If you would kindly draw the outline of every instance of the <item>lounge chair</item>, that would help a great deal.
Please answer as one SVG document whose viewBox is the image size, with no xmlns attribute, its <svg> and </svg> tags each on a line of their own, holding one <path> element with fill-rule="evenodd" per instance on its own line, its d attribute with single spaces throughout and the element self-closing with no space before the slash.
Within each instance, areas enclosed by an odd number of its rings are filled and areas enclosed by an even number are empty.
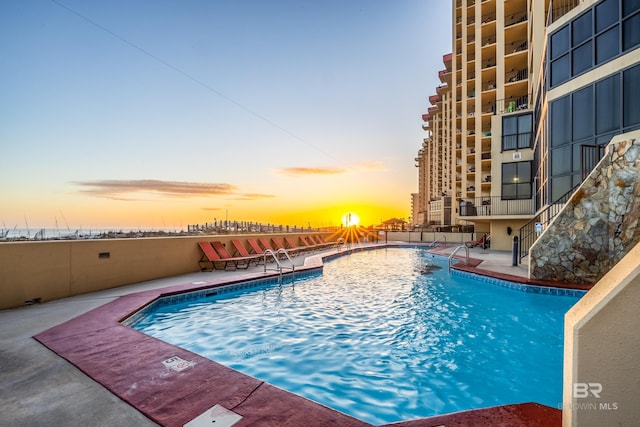
<svg viewBox="0 0 640 427">
<path fill-rule="evenodd" d="M 264 249 L 261 248 L 258 243 L 255 239 L 247 239 L 247 241 L 252 251 L 256 254 L 262 255 L 264 253 Z"/>
<path fill-rule="evenodd" d="M 223 260 L 213 247 L 210 242 L 199 242 L 198 244 L 201 249 L 203 254 L 199 262 L 199 264 L 201 271 L 212 271 L 219 268 L 226 269 L 230 261 L 228 260 Z M 209 270 L 206 265 L 210 263 L 211 267 Z"/>
<path fill-rule="evenodd" d="M 298 249 L 290 247 L 285 246 L 280 238 L 275 237 L 271 239 L 275 246 L 276 250 L 281 250 L 281 249 L 285 251 L 291 256 L 296 256 L 300 251 L 300 249 Z"/>
<path fill-rule="evenodd" d="M 480 246 L 484 248 L 490 246 L 490 234 L 489 234 L 484 233 L 480 239 L 473 241 L 469 241 L 465 242 L 465 244 L 468 248 L 472 248 L 478 246 Z"/>
<path fill-rule="evenodd" d="M 287 235 L 284 239 L 286 243 L 287 247 L 287 251 L 293 251 L 297 253 L 301 252 L 308 251 L 312 248 L 305 244 L 306 245 L 296 245 L 292 238 L 288 236 Z"/>
<path fill-rule="evenodd" d="M 322 248 L 326 248 L 334 246 L 337 243 L 333 242 L 324 240 L 321 236 L 317 235 L 312 235 L 308 237 L 311 241 L 315 242 L 316 246 L 318 246 Z"/>
<path fill-rule="evenodd" d="M 262 246 L 264 251 L 269 250 L 274 252 L 277 250 L 273 248 L 270 243 L 266 238 L 260 238 L 259 241 Z"/>
<path fill-rule="evenodd" d="M 264 256 L 261 254 L 250 254 L 244 246 L 239 240 L 235 239 L 230 241 L 240 256 L 246 258 L 250 258 L 256 262 L 256 266 L 260 264 L 261 260 L 264 260 Z"/>
<path fill-rule="evenodd" d="M 224 246 L 220 241 L 210 242 L 212 246 L 219 255 L 222 261 L 226 261 L 234 265 L 236 269 L 238 268 L 242 268 L 246 269 L 250 266 L 250 262 L 256 260 L 253 256 L 247 257 L 235 257 L 231 256 Z"/>
<path fill-rule="evenodd" d="M 303 245 L 302 246 L 306 248 L 306 250 L 310 251 L 314 251 L 318 249 L 319 249 L 319 247 L 315 242 L 310 239 L 310 236 L 300 236 L 300 241 L 301 241 Z"/>
</svg>

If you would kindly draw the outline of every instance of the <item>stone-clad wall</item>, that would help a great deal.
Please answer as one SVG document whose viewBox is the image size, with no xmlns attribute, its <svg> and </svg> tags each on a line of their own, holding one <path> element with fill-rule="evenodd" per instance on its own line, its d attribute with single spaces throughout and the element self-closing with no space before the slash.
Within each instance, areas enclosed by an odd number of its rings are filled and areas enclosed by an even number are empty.
<svg viewBox="0 0 640 427">
<path fill-rule="evenodd" d="M 610 144 L 606 155 L 583 183 L 565 206 L 530 249 L 529 274 L 530 278 L 563 282 L 584 283 L 595 283 L 640 241 L 640 228 L 638 224 L 640 217 L 640 132 L 636 131 L 614 138 Z"/>
</svg>

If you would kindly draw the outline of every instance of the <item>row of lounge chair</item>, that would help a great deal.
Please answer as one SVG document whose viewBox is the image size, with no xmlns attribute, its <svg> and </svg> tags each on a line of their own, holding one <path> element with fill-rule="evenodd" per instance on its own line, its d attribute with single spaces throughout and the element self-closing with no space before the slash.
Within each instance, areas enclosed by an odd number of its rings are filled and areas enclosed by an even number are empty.
<svg viewBox="0 0 640 427">
<path fill-rule="evenodd" d="M 245 269 L 251 266 L 252 263 L 259 264 L 265 260 L 265 254 L 268 250 L 274 253 L 281 249 L 286 250 L 289 254 L 294 256 L 304 252 L 310 252 L 316 250 L 328 248 L 337 244 L 337 242 L 328 241 L 317 235 L 299 236 L 300 244 L 296 244 L 292 237 L 288 236 L 284 237 L 284 242 L 279 238 L 274 237 L 270 239 L 265 238 L 253 239 L 246 239 L 250 249 L 247 249 L 240 240 L 234 239 L 230 241 L 235 250 L 236 255 L 232 255 L 220 241 L 206 242 L 199 242 L 199 246 L 202 251 L 202 256 L 199 262 L 200 269 L 203 271 L 212 271 L 215 269 Z"/>
</svg>

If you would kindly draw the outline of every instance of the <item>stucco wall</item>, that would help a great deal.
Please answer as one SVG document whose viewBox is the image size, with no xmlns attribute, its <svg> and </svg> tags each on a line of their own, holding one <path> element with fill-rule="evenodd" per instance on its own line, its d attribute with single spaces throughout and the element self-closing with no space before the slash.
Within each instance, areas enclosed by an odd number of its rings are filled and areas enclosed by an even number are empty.
<svg viewBox="0 0 640 427">
<path fill-rule="evenodd" d="M 66 297 L 154 279 L 199 271 L 198 261 L 202 255 L 197 242 L 218 240 L 226 243 L 236 238 L 244 242 L 248 238 L 266 237 L 255 235 L 246 236 L 213 235 L 209 236 L 141 238 L 131 239 L 100 239 L 65 241 L 5 242 L 0 243 L 0 309 L 23 306 L 26 301 L 39 299 L 43 302 Z M 278 234 L 268 234 L 268 238 L 283 236 Z M 226 246 L 233 255 L 230 244 Z M 296 234 L 286 234 L 296 238 Z"/>
<path fill-rule="evenodd" d="M 529 269 L 531 278 L 564 282 L 595 283 L 633 247 L 640 239 L 640 130 L 626 134 L 616 136 L 609 145 L 607 153 L 574 194 L 566 205 L 532 246 L 529 253 L 530 260 Z"/>
<path fill-rule="evenodd" d="M 563 426 L 636 426 L 640 417 L 640 407 L 637 400 L 640 395 L 640 281 L 640 245 L 636 245 L 619 263 L 596 284 L 565 316 L 563 411 Z"/>
</svg>

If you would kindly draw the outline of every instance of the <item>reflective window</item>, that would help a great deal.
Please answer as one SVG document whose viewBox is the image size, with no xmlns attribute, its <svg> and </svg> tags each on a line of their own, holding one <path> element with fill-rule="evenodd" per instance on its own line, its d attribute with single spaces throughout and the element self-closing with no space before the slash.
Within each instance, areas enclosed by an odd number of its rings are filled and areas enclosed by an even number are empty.
<svg viewBox="0 0 640 427">
<path fill-rule="evenodd" d="M 591 10 L 573 21 L 572 26 L 572 46 L 576 47 L 581 43 L 592 36 L 592 15 Z"/>
<path fill-rule="evenodd" d="M 551 59 L 555 59 L 568 51 L 570 47 L 570 37 L 569 26 L 565 26 L 551 36 Z"/>
<path fill-rule="evenodd" d="M 623 0 L 623 16 L 626 17 L 640 10 L 640 0 Z"/>
<path fill-rule="evenodd" d="M 620 101 L 620 76 L 617 74 L 606 79 L 596 83 L 596 134 L 600 134 L 620 127 L 621 122 Z"/>
<path fill-rule="evenodd" d="M 580 140 L 588 137 L 592 137 L 594 133 L 594 122 L 593 117 L 594 113 L 593 90 L 593 86 L 589 84 L 589 86 L 572 94 L 573 99 L 572 106 L 572 140 Z"/>
<path fill-rule="evenodd" d="M 599 64 L 619 54 L 619 27 L 617 25 L 596 37 L 596 63 Z"/>
<path fill-rule="evenodd" d="M 640 13 L 638 13 L 625 21 L 623 25 L 623 50 L 626 51 L 631 49 L 640 44 Z"/>
<path fill-rule="evenodd" d="M 572 51 L 572 75 L 577 75 L 587 70 L 592 67 L 593 60 L 592 55 L 592 42 L 588 42 L 578 47 Z"/>
<path fill-rule="evenodd" d="M 600 32 L 619 20 L 618 4 L 619 0 L 604 0 L 597 5 L 595 9 L 595 22 L 596 32 Z"/>
<path fill-rule="evenodd" d="M 627 127 L 640 124 L 640 65 L 637 65 L 623 72 L 623 85 L 624 89 L 623 94 L 623 126 Z"/>
<path fill-rule="evenodd" d="M 572 156 L 571 145 L 567 145 L 560 148 L 553 149 L 551 155 L 551 173 L 553 176 L 565 174 L 571 172 L 572 169 L 571 164 Z"/>
<path fill-rule="evenodd" d="M 570 61 L 571 56 L 568 54 L 551 63 L 551 86 L 555 86 L 568 80 L 571 76 Z"/>
<path fill-rule="evenodd" d="M 571 118 L 570 97 L 566 96 L 552 102 L 550 107 L 551 111 L 550 125 L 551 133 L 551 145 L 555 147 L 571 142 Z"/>
<path fill-rule="evenodd" d="M 531 162 L 527 161 L 526 162 L 506 163 L 502 164 L 502 200 L 517 199 L 530 199 L 532 196 L 532 188 L 531 184 L 532 178 L 532 169 Z"/>
<path fill-rule="evenodd" d="M 530 148 L 532 139 L 532 113 L 525 113 L 527 114 L 516 115 L 503 117 L 502 142 L 502 151 L 526 148 Z"/>
</svg>

